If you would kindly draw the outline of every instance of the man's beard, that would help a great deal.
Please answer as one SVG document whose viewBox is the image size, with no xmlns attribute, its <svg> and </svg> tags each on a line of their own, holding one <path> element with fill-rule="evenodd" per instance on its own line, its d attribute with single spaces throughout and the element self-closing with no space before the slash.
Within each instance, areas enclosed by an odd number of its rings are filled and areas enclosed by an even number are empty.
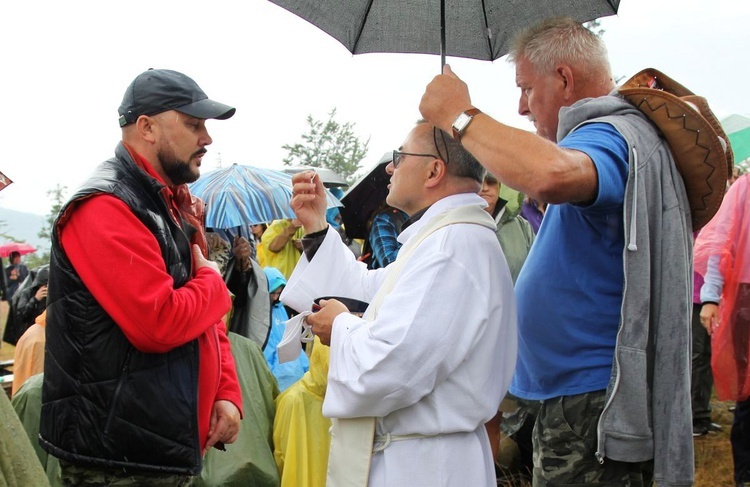
<svg viewBox="0 0 750 487">
<path fill-rule="evenodd" d="M 157 156 L 161 165 L 162 169 L 174 186 L 194 182 L 200 177 L 200 174 L 192 171 L 189 163 L 178 159 L 172 150 L 162 148 L 158 151 Z M 206 152 L 204 148 L 191 155 L 191 158 Z"/>
</svg>

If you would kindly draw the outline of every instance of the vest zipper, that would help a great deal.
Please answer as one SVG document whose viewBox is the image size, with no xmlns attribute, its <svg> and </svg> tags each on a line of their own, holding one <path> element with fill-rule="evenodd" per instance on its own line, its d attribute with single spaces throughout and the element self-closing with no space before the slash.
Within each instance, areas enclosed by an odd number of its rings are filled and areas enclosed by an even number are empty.
<svg viewBox="0 0 750 487">
<path fill-rule="evenodd" d="M 132 349 L 128 351 L 124 360 L 117 386 L 111 403 L 107 419 L 104 430 L 104 435 L 108 434 L 112 422 L 114 418 L 114 413 L 125 378 L 128 369 L 130 354 L 131 356 Z"/>
</svg>

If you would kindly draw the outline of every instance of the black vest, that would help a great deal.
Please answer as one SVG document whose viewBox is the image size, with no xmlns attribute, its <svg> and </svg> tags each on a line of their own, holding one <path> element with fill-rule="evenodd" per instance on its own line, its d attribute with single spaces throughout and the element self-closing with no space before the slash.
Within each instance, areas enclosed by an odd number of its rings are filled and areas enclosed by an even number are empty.
<svg viewBox="0 0 750 487">
<path fill-rule="evenodd" d="M 168 272 L 174 280 L 175 289 L 183 286 L 191 276 L 191 253 L 189 238 L 171 216 L 161 192 L 165 187 L 136 166 L 124 146 L 119 144 L 114 157 L 100 165 L 92 176 L 62 209 L 53 228 L 49 285 L 44 382 L 40 428 L 40 445 L 51 454 L 76 465 L 159 473 L 198 474 L 202 465 L 198 423 L 198 344 L 195 340 L 163 354 L 140 352 L 133 347 L 118 326 L 97 302 L 76 273 L 59 241 L 59 231 L 80 200 L 95 194 L 110 194 L 122 200 L 157 239 Z M 112 282 L 111 286 L 127 286 L 129 282 Z"/>
</svg>

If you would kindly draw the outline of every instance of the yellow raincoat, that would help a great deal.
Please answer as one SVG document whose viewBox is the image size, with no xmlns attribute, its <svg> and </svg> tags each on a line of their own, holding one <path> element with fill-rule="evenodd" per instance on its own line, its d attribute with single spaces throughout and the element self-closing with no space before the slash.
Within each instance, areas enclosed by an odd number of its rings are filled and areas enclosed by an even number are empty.
<svg viewBox="0 0 750 487">
<path fill-rule="evenodd" d="M 281 476 L 281 487 L 321 487 L 325 485 L 330 441 L 329 429 L 331 425 L 331 420 L 322 416 L 322 406 L 326 389 L 329 360 L 329 347 L 321 344 L 316 336 L 310 360 L 310 368 L 299 381 L 295 383 L 276 398 L 276 413 L 273 430 L 274 448 L 274 457 Z"/>
</svg>

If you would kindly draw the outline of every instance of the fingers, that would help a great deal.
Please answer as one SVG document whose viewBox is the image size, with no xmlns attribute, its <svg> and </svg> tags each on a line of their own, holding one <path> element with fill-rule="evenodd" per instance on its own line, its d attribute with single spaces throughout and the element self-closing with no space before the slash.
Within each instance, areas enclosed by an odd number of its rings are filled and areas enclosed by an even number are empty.
<svg viewBox="0 0 750 487">
<path fill-rule="evenodd" d="M 704 305 L 702 312 L 701 310 L 700 319 L 701 324 L 710 336 L 713 329 L 718 323 L 718 313 L 714 311 L 718 309 L 715 305 Z"/>
<path fill-rule="evenodd" d="M 202 264 L 202 262 L 206 260 L 202 253 L 200 248 L 197 244 L 193 244 L 192 247 L 192 252 L 194 260 L 194 261 L 198 265 Z"/>
<path fill-rule="evenodd" d="M 239 236 L 235 237 L 233 244 L 233 251 L 236 257 L 241 258 L 245 258 L 251 256 L 251 246 L 249 241 L 243 237 Z"/>
<path fill-rule="evenodd" d="M 234 424 L 227 416 L 220 415 L 218 420 L 206 444 L 206 450 L 220 442 L 226 444 L 235 442 L 238 436 L 239 429 L 238 424 Z"/>
<path fill-rule="evenodd" d="M 334 321 L 339 314 L 348 312 L 348 309 L 340 301 L 333 299 L 328 300 L 322 300 L 319 302 L 320 310 L 308 316 L 307 321 L 312 327 L 313 332 L 320 340 L 322 344 L 329 345 L 330 343 L 331 331 Z"/>
<path fill-rule="evenodd" d="M 206 267 L 210 268 L 220 275 L 221 273 L 218 266 L 215 262 L 207 260 L 203 255 L 200 248 L 197 244 L 193 244 L 192 248 L 193 260 L 195 265 L 195 269 Z"/>
<path fill-rule="evenodd" d="M 293 194 L 298 194 L 315 193 L 317 174 L 313 171 L 304 171 L 294 175 L 292 178 L 293 188 Z"/>
<path fill-rule="evenodd" d="M 446 64 L 443 68 L 443 74 L 454 78 L 458 79 L 458 78 L 452 70 L 449 64 Z"/>
<path fill-rule="evenodd" d="M 293 196 L 304 194 L 325 194 L 324 186 L 318 174 L 314 171 L 308 170 L 296 174 L 292 177 L 293 189 Z"/>
<path fill-rule="evenodd" d="M 226 425 L 222 424 L 220 420 L 216 427 L 210 435 L 206 443 L 204 452 L 211 448 L 218 442 L 219 442 L 226 432 Z"/>
<path fill-rule="evenodd" d="M 233 403 L 225 400 L 219 400 L 214 405 L 211 415 L 209 432 L 209 436 L 205 447 L 204 454 L 211 447 L 235 442 L 239 434 L 240 415 L 239 411 Z"/>
</svg>

